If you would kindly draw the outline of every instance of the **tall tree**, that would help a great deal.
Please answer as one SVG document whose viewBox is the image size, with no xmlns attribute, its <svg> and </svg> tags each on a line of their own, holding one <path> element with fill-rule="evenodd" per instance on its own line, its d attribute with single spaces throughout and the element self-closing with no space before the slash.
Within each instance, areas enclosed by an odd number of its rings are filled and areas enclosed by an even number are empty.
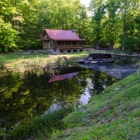
<svg viewBox="0 0 140 140">
<path fill-rule="evenodd" d="M 12 29 L 12 25 L 10 23 L 4 22 L 2 18 L 0 16 L 0 51 L 7 52 L 9 51 L 13 51 L 17 49 L 16 40 L 17 40 L 17 36 L 18 32 L 16 30 Z"/>
<path fill-rule="evenodd" d="M 116 41 L 119 36 L 117 35 L 119 31 L 118 32 L 119 28 L 118 23 L 119 19 L 118 15 L 116 14 L 118 14 L 119 4 L 120 4 L 118 0 L 108 0 L 106 3 L 106 17 L 104 25 L 106 32 L 105 30 L 106 40 L 107 42 L 110 47 L 113 48 Z"/>
<path fill-rule="evenodd" d="M 98 48 L 99 46 L 100 40 L 101 42 L 102 35 L 102 31 L 101 29 L 102 25 L 102 21 L 104 17 L 105 13 L 105 6 L 103 1 L 99 0 L 96 1 L 92 0 L 90 6 L 90 8 L 93 14 L 92 20 L 93 26 L 94 41 L 94 47 Z"/>
</svg>

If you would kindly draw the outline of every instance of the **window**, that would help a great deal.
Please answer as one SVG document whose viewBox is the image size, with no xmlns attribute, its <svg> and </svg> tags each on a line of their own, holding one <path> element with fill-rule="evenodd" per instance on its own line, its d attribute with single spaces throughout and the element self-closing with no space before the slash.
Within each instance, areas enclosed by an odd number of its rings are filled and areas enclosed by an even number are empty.
<svg viewBox="0 0 140 140">
<path fill-rule="evenodd" d="M 79 41 L 78 44 L 84 45 L 84 41 Z"/>
<path fill-rule="evenodd" d="M 71 42 L 70 41 L 66 41 L 65 44 L 66 45 L 71 45 Z"/>
<path fill-rule="evenodd" d="M 46 33 L 44 37 L 46 38 L 44 39 L 48 39 L 48 34 Z"/>
<path fill-rule="evenodd" d="M 72 42 L 73 45 L 77 45 L 77 42 L 75 41 Z"/>
<path fill-rule="evenodd" d="M 64 42 L 62 41 L 58 41 L 57 44 L 60 45 L 64 45 Z"/>
</svg>

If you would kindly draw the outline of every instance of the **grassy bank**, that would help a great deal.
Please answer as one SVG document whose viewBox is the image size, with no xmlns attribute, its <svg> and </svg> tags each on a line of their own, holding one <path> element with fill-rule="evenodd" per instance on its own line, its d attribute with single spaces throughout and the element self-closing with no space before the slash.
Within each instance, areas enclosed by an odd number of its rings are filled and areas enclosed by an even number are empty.
<svg viewBox="0 0 140 140">
<path fill-rule="evenodd" d="M 68 60 L 73 63 L 76 63 L 78 59 L 82 58 L 87 57 L 89 53 L 107 53 L 106 52 L 106 50 L 99 50 L 89 49 L 89 50 L 81 52 L 63 53 L 56 55 L 49 55 L 49 53 L 40 51 L 26 51 L 28 52 L 23 51 L 15 52 L 0 54 L 0 67 L 5 68 L 9 70 L 18 71 L 25 71 L 25 70 L 30 68 L 39 67 L 41 68 L 45 66 L 49 63 L 53 63 L 59 59 L 63 57 L 67 57 Z M 108 53 L 114 54 L 118 54 L 118 52 L 114 51 L 115 50 L 111 50 L 107 52 Z M 119 51 L 119 54 L 125 55 L 124 52 L 121 52 Z"/>
<path fill-rule="evenodd" d="M 23 71 L 30 68 L 38 67 L 42 68 L 46 66 L 46 65 L 50 63 L 54 63 L 59 60 L 63 63 L 64 60 L 63 57 L 67 57 L 67 59 L 71 62 L 77 62 L 77 59 L 86 57 L 87 56 L 89 52 L 88 51 L 80 52 L 76 52 L 64 54 L 54 55 L 50 55 L 46 52 L 42 52 L 32 53 L 29 54 L 24 51 L 19 51 L 21 52 L 15 52 L 11 53 L 1 54 L 0 63 L 1 61 L 0 66 L 2 63 L 2 66 L 6 69 L 16 71 Z"/>
<path fill-rule="evenodd" d="M 80 108 L 74 112 L 68 115 L 63 121 L 66 127 L 64 131 L 61 131 L 58 135 L 51 139 L 52 140 L 73 140 L 71 139 L 80 140 L 122 140 L 126 139 L 135 140 L 139 140 L 140 136 L 140 74 L 134 74 L 114 84 L 106 89 L 104 93 L 100 95 L 94 96 L 89 104 Z"/>
<path fill-rule="evenodd" d="M 70 107 L 60 109 L 59 111 L 50 112 L 47 114 L 43 116 L 40 116 L 32 118 L 32 119 L 21 124 L 19 123 L 15 128 L 11 129 L 6 132 L 3 132 L 5 131 L 1 129 L 0 132 L 0 139 L 3 140 L 24 140 L 29 138 L 30 139 L 34 139 L 35 137 L 39 137 L 39 139 L 47 139 L 57 134 L 59 131 L 64 129 L 64 126 L 61 120 L 66 116 L 73 111 L 73 107 L 72 106 L 68 106 Z"/>
</svg>

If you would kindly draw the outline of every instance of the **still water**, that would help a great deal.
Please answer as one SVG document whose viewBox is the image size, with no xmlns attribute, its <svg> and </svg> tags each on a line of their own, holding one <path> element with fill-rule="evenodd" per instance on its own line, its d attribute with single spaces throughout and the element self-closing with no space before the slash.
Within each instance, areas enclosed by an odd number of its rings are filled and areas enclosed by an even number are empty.
<svg viewBox="0 0 140 140">
<path fill-rule="evenodd" d="M 50 72 L 43 71 L 37 70 L 31 71 L 27 71 L 24 73 L 6 73 L 0 72 L 0 124 L 0 128 L 8 129 L 20 122 L 23 122 L 35 116 L 43 114 L 49 110 L 57 109 L 57 107 L 62 107 L 74 103 L 78 101 L 82 104 L 87 104 L 90 99 L 92 95 L 103 93 L 104 89 L 108 86 L 119 80 L 114 77 L 108 76 L 101 72 L 94 70 L 90 70 L 85 68 L 77 67 L 68 67 L 66 68 L 61 68 L 53 71 L 53 74 L 58 75 L 70 73 L 75 72 L 79 72 L 77 76 L 73 78 L 68 78 L 70 79 L 49 83 L 48 83 L 50 76 Z"/>
<path fill-rule="evenodd" d="M 91 64 L 83 65 L 79 65 L 82 67 L 86 67 L 90 69 L 101 71 L 107 74 L 108 75 L 116 77 L 119 79 L 122 79 L 136 72 L 140 71 L 140 58 L 134 57 L 114 57 L 114 63 L 99 63 L 92 65 L 94 64 L 89 65 Z"/>
</svg>

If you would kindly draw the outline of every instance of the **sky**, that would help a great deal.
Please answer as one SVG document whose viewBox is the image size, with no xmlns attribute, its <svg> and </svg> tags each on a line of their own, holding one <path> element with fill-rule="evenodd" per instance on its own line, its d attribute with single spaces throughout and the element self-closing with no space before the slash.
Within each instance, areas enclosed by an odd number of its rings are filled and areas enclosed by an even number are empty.
<svg viewBox="0 0 140 140">
<path fill-rule="evenodd" d="M 81 2 L 87 6 L 89 6 L 89 4 L 91 0 L 80 0 Z"/>
</svg>

